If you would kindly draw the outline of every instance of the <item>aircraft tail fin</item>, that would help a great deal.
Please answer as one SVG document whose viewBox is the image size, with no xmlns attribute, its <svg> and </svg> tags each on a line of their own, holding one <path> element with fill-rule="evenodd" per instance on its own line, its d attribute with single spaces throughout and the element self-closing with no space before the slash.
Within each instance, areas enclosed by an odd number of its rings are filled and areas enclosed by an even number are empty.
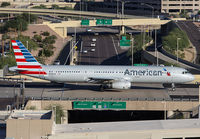
<svg viewBox="0 0 200 139">
<path fill-rule="evenodd" d="M 28 69 L 26 70 L 33 69 L 42 69 L 41 65 L 32 55 L 22 43 L 18 40 L 12 40 L 11 43 L 12 41 L 12 45 L 16 61 L 17 65 L 17 68 L 20 69 Z"/>
<path fill-rule="evenodd" d="M 42 69 L 42 66 L 32 55 L 22 43 L 18 40 L 12 40 L 12 45 L 16 61 L 17 65 L 17 67 L 12 67 L 8 69 L 12 71 L 17 71 L 21 74 L 24 74 L 32 76 L 44 75 L 48 74 Z"/>
</svg>

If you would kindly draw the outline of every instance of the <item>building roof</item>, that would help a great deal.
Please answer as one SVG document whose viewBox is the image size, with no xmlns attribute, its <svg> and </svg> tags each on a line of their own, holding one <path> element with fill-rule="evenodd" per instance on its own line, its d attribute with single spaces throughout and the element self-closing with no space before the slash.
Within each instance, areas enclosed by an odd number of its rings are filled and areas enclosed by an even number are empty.
<svg viewBox="0 0 200 139">
<path fill-rule="evenodd" d="M 135 121 L 119 122 L 115 122 L 97 123 L 90 123 L 72 124 L 68 124 L 56 125 L 54 129 L 54 133 L 56 134 L 61 133 L 74 133 L 79 132 L 77 133 L 86 132 L 107 132 L 126 131 L 130 131 L 149 130 L 153 130 L 172 129 L 179 129 L 200 128 L 200 119 L 184 119 L 180 120 L 163 120 L 145 121 Z"/>
<path fill-rule="evenodd" d="M 10 119 L 30 119 L 34 120 L 41 119 L 51 119 L 51 111 L 47 110 L 38 111 L 26 110 L 17 110 L 13 111 L 9 118 Z"/>
</svg>

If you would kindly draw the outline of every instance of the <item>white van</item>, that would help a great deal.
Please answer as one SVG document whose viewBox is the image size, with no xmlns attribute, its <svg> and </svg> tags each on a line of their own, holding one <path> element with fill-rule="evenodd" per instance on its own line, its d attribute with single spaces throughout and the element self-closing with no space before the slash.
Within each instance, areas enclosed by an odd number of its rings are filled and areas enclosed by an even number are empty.
<svg viewBox="0 0 200 139">
<path fill-rule="evenodd" d="M 95 42 L 96 42 L 96 38 L 93 38 L 92 41 Z"/>
<path fill-rule="evenodd" d="M 96 45 L 96 44 L 92 42 L 91 45 L 91 47 L 95 47 Z"/>
</svg>

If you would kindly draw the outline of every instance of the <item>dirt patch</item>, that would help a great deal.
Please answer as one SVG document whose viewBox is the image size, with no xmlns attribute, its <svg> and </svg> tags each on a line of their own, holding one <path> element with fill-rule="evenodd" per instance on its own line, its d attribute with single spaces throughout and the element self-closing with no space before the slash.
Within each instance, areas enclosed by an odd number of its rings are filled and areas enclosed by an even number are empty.
<svg viewBox="0 0 200 139">
<path fill-rule="evenodd" d="M 45 64 L 52 64 L 54 61 L 58 56 L 60 52 L 63 48 L 69 39 L 69 37 L 68 37 L 65 39 L 64 39 L 61 37 L 59 35 L 46 25 L 29 25 L 28 28 L 28 30 L 22 33 L 25 36 L 30 36 L 32 38 L 35 34 L 39 34 L 38 35 L 42 33 L 43 32 L 47 31 L 51 34 L 49 35 L 55 35 L 57 38 L 55 43 L 54 46 L 55 47 L 53 51 L 54 51 L 54 55 L 45 59 Z M 37 56 L 40 49 L 40 48 L 37 50 L 31 51 L 31 52 L 33 56 Z"/>
<path fill-rule="evenodd" d="M 199 29 L 200 25 L 200 22 L 193 22 L 193 24 L 195 24 Z"/>
<path fill-rule="evenodd" d="M 193 47 L 189 48 L 188 48 L 184 50 L 185 56 L 184 60 L 191 62 L 193 62 L 195 58 L 196 53 L 196 49 Z"/>
</svg>

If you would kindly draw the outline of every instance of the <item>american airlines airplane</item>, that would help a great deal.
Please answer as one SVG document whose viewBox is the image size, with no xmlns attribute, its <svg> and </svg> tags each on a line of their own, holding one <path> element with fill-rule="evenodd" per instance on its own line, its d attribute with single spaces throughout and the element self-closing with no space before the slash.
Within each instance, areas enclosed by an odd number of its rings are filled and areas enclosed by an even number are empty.
<svg viewBox="0 0 200 139">
<path fill-rule="evenodd" d="M 186 70 L 182 68 L 177 67 L 151 66 L 100 66 L 80 65 L 76 66 L 60 65 L 41 65 L 31 54 L 22 43 L 18 40 L 12 40 L 12 45 L 17 64 L 17 66 L 8 68 L 11 71 L 16 71 L 20 74 L 24 74 L 30 76 L 47 80 L 54 82 L 62 83 L 71 82 L 87 82 L 92 83 L 101 84 L 101 91 L 106 88 L 123 89 L 127 89 L 131 88 L 131 83 L 141 82 L 144 83 L 171 83 L 174 89 L 174 83 L 182 83 L 189 82 L 194 80 L 194 76 Z"/>
</svg>

